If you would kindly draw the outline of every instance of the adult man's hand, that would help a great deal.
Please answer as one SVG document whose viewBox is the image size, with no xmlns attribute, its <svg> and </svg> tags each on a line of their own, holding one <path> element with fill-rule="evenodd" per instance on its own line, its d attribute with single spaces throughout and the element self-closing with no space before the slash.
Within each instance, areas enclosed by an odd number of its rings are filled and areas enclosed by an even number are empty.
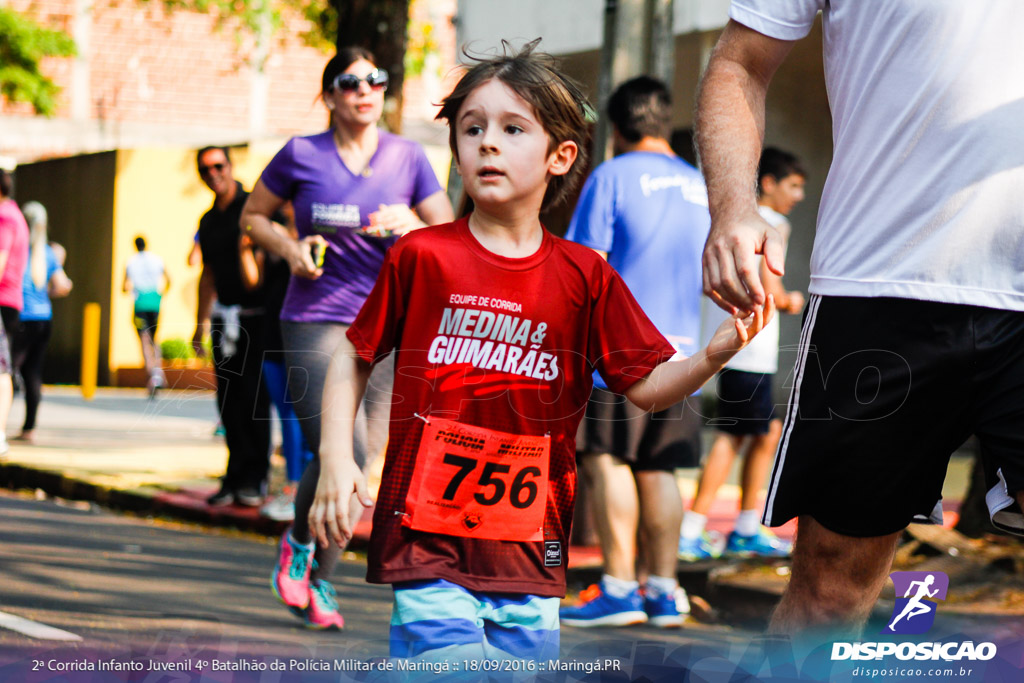
<svg viewBox="0 0 1024 683">
<path fill-rule="evenodd" d="M 705 247 L 703 257 L 703 281 L 705 294 L 719 306 L 730 313 L 750 312 L 766 302 L 766 294 L 760 276 L 760 256 L 764 255 L 767 268 L 778 276 L 783 275 L 785 247 L 782 235 L 758 214 L 754 212 L 735 220 L 713 222 Z"/>
</svg>

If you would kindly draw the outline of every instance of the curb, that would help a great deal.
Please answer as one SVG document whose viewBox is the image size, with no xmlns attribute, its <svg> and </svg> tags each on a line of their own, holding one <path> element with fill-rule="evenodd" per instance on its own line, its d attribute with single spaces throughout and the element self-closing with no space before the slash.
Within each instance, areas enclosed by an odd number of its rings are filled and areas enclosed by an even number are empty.
<svg viewBox="0 0 1024 683">
<path fill-rule="evenodd" d="M 53 471 L 37 469 L 14 463 L 1 463 L 0 468 L 0 486 L 13 490 L 24 489 L 38 489 L 53 497 L 93 502 L 115 510 L 146 516 L 165 516 L 183 521 L 239 530 L 272 538 L 280 536 L 290 524 L 260 517 L 256 509 L 231 506 L 212 508 L 204 503 L 207 492 L 160 489 L 156 487 L 124 490 L 88 482 Z M 748 604 L 750 608 L 742 610 L 744 617 L 755 620 L 773 606 L 778 598 L 777 593 L 750 586 L 712 585 L 710 579 L 715 565 L 707 563 L 687 565 L 681 563 L 678 570 L 679 583 L 689 592 L 714 598 L 734 604 Z M 584 561 L 566 568 L 569 587 L 598 583 L 603 571 L 602 566 L 586 557 L 593 552 L 577 552 L 576 556 Z M 365 551 L 369 544 L 369 524 L 363 519 L 346 550 Z"/>
</svg>

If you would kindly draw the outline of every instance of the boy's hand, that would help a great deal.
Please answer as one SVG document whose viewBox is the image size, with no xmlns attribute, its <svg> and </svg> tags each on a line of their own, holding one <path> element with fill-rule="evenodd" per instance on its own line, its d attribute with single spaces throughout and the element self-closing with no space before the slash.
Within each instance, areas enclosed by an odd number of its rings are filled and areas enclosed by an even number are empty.
<svg viewBox="0 0 1024 683">
<path fill-rule="evenodd" d="M 707 356 L 713 362 L 723 364 L 749 343 L 751 339 L 763 329 L 774 315 L 776 310 L 773 296 L 769 294 L 766 304 L 762 307 L 756 307 L 753 313 L 741 318 L 737 314 L 723 322 L 707 345 Z"/>
<path fill-rule="evenodd" d="M 332 539 L 340 546 L 344 546 L 353 535 L 356 520 L 350 519 L 351 498 L 355 495 L 364 507 L 373 507 L 373 502 L 369 495 L 365 477 L 353 460 L 349 459 L 330 467 L 321 459 L 321 471 L 313 503 L 308 516 L 310 527 L 318 543 L 323 547 L 327 547 Z"/>
</svg>

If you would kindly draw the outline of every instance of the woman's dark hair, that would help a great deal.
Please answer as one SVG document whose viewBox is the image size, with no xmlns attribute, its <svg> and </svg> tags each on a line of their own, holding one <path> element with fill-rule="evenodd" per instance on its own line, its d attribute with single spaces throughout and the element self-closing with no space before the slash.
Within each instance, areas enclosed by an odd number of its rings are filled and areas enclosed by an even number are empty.
<svg viewBox="0 0 1024 683">
<path fill-rule="evenodd" d="M 671 131 L 671 99 L 668 89 L 662 81 L 648 76 L 640 76 L 623 83 L 615 90 L 609 99 L 607 108 L 610 120 L 623 138 L 630 143 L 636 143 L 645 137 L 668 139 Z"/>
<path fill-rule="evenodd" d="M 551 177 L 541 208 L 546 210 L 564 201 L 582 178 L 586 168 L 589 139 L 587 116 L 589 105 L 578 84 L 558 70 L 554 58 L 546 53 L 534 52 L 540 38 L 528 43 L 516 52 L 507 41 L 502 40 L 503 54 L 487 59 L 477 58 L 463 51 L 464 56 L 477 62 L 465 73 L 452 91 L 442 102 L 441 110 L 435 118 L 446 120 L 450 128 L 449 143 L 453 154 L 458 161 L 456 122 L 460 109 L 471 93 L 492 79 L 498 79 L 533 107 L 534 112 L 549 137 L 549 153 L 565 140 L 575 142 L 578 148 L 578 155 L 570 170 L 564 175 Z"/>
<path fill-rule="evenodd" d="M 329 92 L 336 77 L 347 69 L 355 62 L 362 59 L 376 65 L 376 60 L 373 54 L 367 49 L 356 46 L 348 46 L 338 50 L 337 54 L 328 61 L 324 68 L 322 76 L 322 85 L 321 92 Z"/>
<path fill-rule="evenodd" d="M 0 196 L 7 198 L 7 197 L 11 197 L 13 189 L 13 176 L 5 169 L 0 169 Z"/>
</svg>

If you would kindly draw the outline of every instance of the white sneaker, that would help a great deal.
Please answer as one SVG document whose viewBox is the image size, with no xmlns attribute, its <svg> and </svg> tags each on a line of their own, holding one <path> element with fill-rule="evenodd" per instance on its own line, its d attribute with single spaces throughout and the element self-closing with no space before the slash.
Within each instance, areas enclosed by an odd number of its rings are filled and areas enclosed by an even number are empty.
<svg viewBox="0 0 1024 683">
<path fill-rule="evenodd" d="M 293 521 L 295 514 L 295 485 L 285 488 L 283 492 L 271 500 L 260 508 L 260 514 L 264 517 L 276 521 Z"/>
</svg>

